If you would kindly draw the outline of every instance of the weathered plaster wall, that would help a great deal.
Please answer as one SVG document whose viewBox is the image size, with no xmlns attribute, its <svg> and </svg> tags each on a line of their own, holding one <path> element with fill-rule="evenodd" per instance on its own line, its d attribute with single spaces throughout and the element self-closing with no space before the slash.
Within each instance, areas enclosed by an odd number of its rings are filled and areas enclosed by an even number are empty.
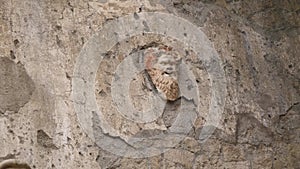
<svg viewBox="0 0 300 169">
<path fill-rule="evenodd" d="M 284 1 L 205 0 L 198 1 L 186 0 L 149 1 L 145 0 L 101 0 L 95 1 L 78 0 L 74 1 L 62 0 L 21 0 L 0 0 L 0 142 L 0 162 L 7 159 L 16 159 L 26 162 L 32 168 L 199 168 L 210 168 L 293 169 L 299 168 L 300 150 L 300 56 L 300 5 L 298 0 Z M 144 11 L 158 11 L 171 13 L 184 18 L 198 26 L 210 39 L 222 60 L 227 82 L 226 104 L 220 125 L 208 141 L 200 143 L 197 139 L 201 130 L 202 118 L 197 119 L 193 129 L 185 139 L 169 151 L 157 156 L 141 159 L 123 158 L 101 149 L 84 133 L 77 119 L 71 95 L 74 66 L 79 53 L 83 46 L 103 25 L 111 20 L 125 15 Z M 203 99 L 202 111 L 208 110 L 209 86 L 207 75 L 200 63 L 193 63 L 195 75 L 199 82 L 199 91 Z M 122 54 L 122 49 L 149 42 L 158 41 L 176 45 L 168 39 L 152 36 L 131 39 L 129 44 L 114 48 L 112 55 Z M 100 100 L 104 92 L 109 91 L 109 83 L 102 83 L 98 91 Z M 111 119 L 113 125 L 121 130 L 127 122 Z M 111 73 L 112 66 L 120 62 L 110 62 L 109 57 L 103 63 Z M 125 130 L 134 131 L 143 128 L 159 127 L 152 125 L 146 127 L 136 126 Z M 97 77 L 100 84 L 105 79 L 98 73 Z"/>
</svg>

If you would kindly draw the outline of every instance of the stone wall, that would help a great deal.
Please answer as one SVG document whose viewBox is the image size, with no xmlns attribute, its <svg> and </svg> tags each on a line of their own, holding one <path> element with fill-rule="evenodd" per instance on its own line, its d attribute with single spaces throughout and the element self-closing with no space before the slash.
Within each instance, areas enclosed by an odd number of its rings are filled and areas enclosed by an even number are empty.
<svg viewBox="0 0 300 169">
<path fill-rule="evenodd" d="M 300 56 L 300 3 L 296 0 L 285 1 L 259 0 L 248 1 L 236 0 L 168 0 L 164 1 L 154 0 L 91 0 L 35 0 L 9 1 L 1 0 L 0 9 L 0 162 L 9 159 L 16 159 L 27 164 L 32 168 L 42 169 L 48 168 L 197 168 L 297 169 L 300 165 Z M 134 135 L 146 138 L 167 130 L 175 120 L 177 103 L 167 103 L 165 110 L 170 112 L 161 116 L 154 122 L 147 124 L 137 124 L 120 116 L 113 110 L 110 92 L 115 69 L 128 56 L 136 52 L 160 44 L 166 44 L 173 47 L 179 52 L 189 69 L 194 74 L 199 96 L 197 115 L 191 129 L 181 141 L 169 147 L 168 151 L 156 155 L 143 158 L 132 158 L 115 154 L 102 147 L 98 137 L 111 137 L 123 144 Z M 198 27 L 207 37 L 219 56 L 226 80 L 225 107 L 218 125 L 208 140 L 200 141 L 199 136 L 208 117 L 210 101 L 213 97 L 210 86 L 213 82 L 203 62 L 197 59 L 197 54 L 193 49 L 183 48 L 186 44 L 181 43 L 181 39 L 174 39 L 161 35 L 152 34 L 133 36 L 115 45 L 104 57 L 95 75 L 95 91 L 96 101 L 101 111 L 106 112 L 103 117 L 115 131 L 103 131 L 94 127 L 94 138 L 88 134 L 78 118 L 90 117 L 86 115 L 79 116 L 74 107 L 77 102 L 73 97 L 74 79 L 78 78 L 75 72 L 78 56 L 82 56 L 82 50 L 101 29 L 118 18 L 130 15 L 137 17 L 144 12 L 157 12 L 168 13 L 185 19 Z M 141 100 L 146 98 L 139 96 L 148 94 L 137 86 L 143 83 L 139 74 L 132 82 L 130 90 L 132 100 L 137 108 L 147 107 Z M 179 26 L 169 23 L 173 27 Z"/>
</svg>

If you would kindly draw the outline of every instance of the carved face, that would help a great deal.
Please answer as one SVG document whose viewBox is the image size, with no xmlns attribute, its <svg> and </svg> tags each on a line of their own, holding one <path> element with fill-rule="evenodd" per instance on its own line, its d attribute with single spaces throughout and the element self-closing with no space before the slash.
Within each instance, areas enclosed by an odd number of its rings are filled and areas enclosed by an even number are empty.
<svg viewBox="0 0 300 169">
<path fill-rule="evenodd" d="M 150 76 L 153 83 L 158 90 L 159 92 L 163 94 L 163 98 L 167 100 L 173 101 L 177 99 L 179 95 L 179 88 L 177 80 L 177 69 L 179 62 L 179 60 L 176 54 L 169 51 L 165 49 L 154 48 L 150 48 L 145 53 L 145 63 L 146 69 Z"/>
<path fill-rule="evenodd" d="M 177 70 L 179 62 L 180 58 L 179 60 L 178 54 L 177 56 L 175 52 L 166 51 L 165 49 L 155 49 L 151 48 L 147 54 L 146 52 L 146 68 L 149 69 L 155 68 L 156 69 L 161 70 L 164 74 L 165 76 L 169 76 L 175 78 L 173 79 L 177 79 Z"/>
<path fill-rule="evenodd" d="M 177 62 L 175 58 L 176 57 L 174 57 L 170 55 L 162 54 L 164 55 L 162 55 L 158 58 L 157 63 L 154 64 L 154 68 L 160 69 L 161 70 L 168 74 L 171 74 L 176 72 L 177 70 Z"/>
</svg>

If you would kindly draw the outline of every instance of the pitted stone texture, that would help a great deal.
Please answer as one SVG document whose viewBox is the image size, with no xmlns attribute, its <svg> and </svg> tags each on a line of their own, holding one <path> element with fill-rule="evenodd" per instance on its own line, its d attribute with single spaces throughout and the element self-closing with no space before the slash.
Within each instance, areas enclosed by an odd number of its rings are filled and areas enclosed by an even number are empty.
<svg viewBox="0 0 300 169">
<path fill-rule="evenodd" d="M 299 108 L 300 96 L 299 37 L 299 0 L 283 1 L 277 1 L 207 0 L 196 1 L 192 0 L 140 1 L 93 0 L 88 2 L 84 0 L 45 0 L 41 1 L 27 0 L 22 1 L 13 0 L 0 2 L 0 49 L 1 57 L 13 59 L 0 67 L 1 72 L 7 66 L 20 67 L 24 66 L 28 75 L 32 80 L 36 89 L 31 97 L 27 90 L 27 98 L 17 104 L 18 95 L 8 104 L 6 100 L 0 102 L 0 107 L 4 105 L 19 112 L 0 115 L 0 160 L 13 158 L 23 159 L 33 168 L 178 168 L 188 168 L 187 162 L 191 162 L 193 168 L 272 168 L 276 169 L 289 168 L 298 168 L 300 155 L 299 144 Z M 222 121 L 212 138 L 203 143 L 199 143 L 197 139 L 204 119 L 197 119 L 193 129 L 188 135 L 190 136 L 173 149 L 177 151 L 184 150 L 189 157 L 196 156 L 192 163 L 190 158 L 185 161 L 178 156 L 173 159 L 169 160 L 173 154 L 164 154 L 146 159 L 130 159 L 104 153 L 83 132 L 74 113 L 73 102 L 70 96 L 73 68 L 82 47 L 95 32 L 100 29 L 106 21 L 139 11 L 167 11 L 187 19 L 197 25 L 209 37 L 222 59 L 227 79 L 227 99 Z M 209 107 L 206 99 L 210 97 L 208 85 L 209 78 L 199 63 L 194 63 L 198 66 L 192 68 L 197 77 L 199 90 L 203 91 L 200 96 L 202 110 L 201 115 L 205 116 Z M 37 138 L 37 130 L 43 130 L 49 137 L 38 137 L 50 141 L 58 148 L 50 149 L 39 145 Z M 124 126 L 124 131 L 138 131 L 140 126 L 128 127 L 126 122 L 122 124 L 115 116 L 110 116 L 117 127 Z M 109 95 L 110 84 L 106 84 L 98 91 L 101 96 Z M 150 129 L 159 126 L 162 122 L 144 127 Z M 133 45 L 126 48 L 118 48 L 119 51 L 130 49 Z M 143 40 L 137 38 L 135 42 L 143 44 Z M 1 79 L 5 76 L 1 75 L 0 83 L 7 84 Z M 17 84 L 18 79 L 10 79 Z M 107 66 L 112 63 L 105 63 L 101 66 Z M 0 91 L 5 91 L 1 84 Z M 102 78 L 108 82 L 110 78 Z M 19 90 L 24 88 L 10 88 Z M 10 103 L 17 105 L 12 107 Z M 26 83 L 31 84 L 29 79 Z"/>
</svg>

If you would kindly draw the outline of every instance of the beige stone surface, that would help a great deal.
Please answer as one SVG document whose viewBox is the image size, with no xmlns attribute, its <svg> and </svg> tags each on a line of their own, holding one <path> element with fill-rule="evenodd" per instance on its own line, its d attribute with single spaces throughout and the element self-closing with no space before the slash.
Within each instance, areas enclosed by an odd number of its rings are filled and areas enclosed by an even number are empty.
<svg viewBox="0 0 300 169">
<path fill-rule="evenodd" d="M 70 168 L 184 168 L 205 168 L 209 169 L 220 168 L 295 169 L 299 168 L 300 150 L 300 56 L 300 5 L 298 0 L 280 1 L 204 0 L 197 1 L 189 0 L 168 0 L 164 1 L 154 0 L 48 0 L 0 0 L 0 162 L 9 159 L 16 159 L 26 163 L 32 168 L 42 169 L 55 168 L 61 169 Z M 176 117 L 177 103 L 169 103 L 164 114 L 156 120 L 148 124 L 135 123 L 122 117 L 113 107 L 111 100 L 111 84 L 115 69 L 128 54 L 159 44 L 166 44 L 176 48 L 195 77 L 199 93 L 197 115 L 191 130 L 183 140 L 171 147 L 170 151 L 151 157 L 138 159 L 119 156 L 100 148 L 84 131 L 77 117 L 72 96 L 72 79 L 77 78 L 73 74 L 78 56 L 86 43 L 105 25 L 116 19 L 135 12 L 154 12 L 156 11 L 168 13 L 184 18 L 198 27 L 207 36 L 220 57 L 225 72 L 227 89 L 225 106 L 220 123 L 212 136 L 205 142 L 199 141 L 199 136 L 209 111 L 211 95 L 210 87 L 211 79 L 203 63 L 197 59 L 197 54 L 191 49 L 184 48 L 180 39 L 151 34 L 139 35 L 115 45 L 107 54 L 96 73 L 95 94 L 96 100 L 106 120 L 113 127 L 105 134 L 124 142 L 129 141 L 131 136 L 149 137 L 167 131 L 172 125 Z M 143 84 L 137 76 L 130 89 L 132 101 L 138 109 L 147 108 L 146 97 L 149 91 L 144 91 Z M 170 143 L 176 143 L 173 139 Z M 94 134 L 101 137 L 99 133 Z"/>
</svg>

